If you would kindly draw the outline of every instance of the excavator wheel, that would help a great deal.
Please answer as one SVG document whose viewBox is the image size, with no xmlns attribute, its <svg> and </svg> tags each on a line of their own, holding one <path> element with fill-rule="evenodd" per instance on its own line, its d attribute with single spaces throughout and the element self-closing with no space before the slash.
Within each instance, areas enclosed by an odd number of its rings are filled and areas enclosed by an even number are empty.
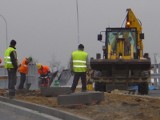
<svg viewBox="0 0 160 120">
<path fill-rule="evenodd" d="M 147 95 L 149 90 L 148 89 L 148 82 L 143 82 L 145 83 L 140 83 L 138 86 L 138 93 L 142 95 Z"/>
<path fill-rule="evenodd" d="M 95 82 L 95 86 L 93 87 L 95 87 L 95 91 L 99 91 L 106 92 L 106 83 L 102 82 Z"/>
</svg>

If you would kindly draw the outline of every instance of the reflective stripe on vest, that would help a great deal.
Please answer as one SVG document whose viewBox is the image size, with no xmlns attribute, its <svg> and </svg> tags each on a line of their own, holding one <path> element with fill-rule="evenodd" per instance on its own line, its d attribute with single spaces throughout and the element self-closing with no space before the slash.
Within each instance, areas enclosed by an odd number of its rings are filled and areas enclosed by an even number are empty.
<svg viewBox="0 0 160 120">
<path fill-rule="evenodd" d="M 86 68 L 86 61 L 78 60 L 73 60 L 73 67 L 79 68 L 78 67 L 82 68 Z M 83 63 L 85 65 L 75 65 L 76 63 L 78 64 L 81 63 L 79 64 Z"/>
<path fill-rule="evenodd" d="M 7 48 L 7 50 L 5 51 L 4 60 L 5 68 L 14 68 L 12 62 L 11 63 L 10 53 L 13 51 L 15 51 L 15 49 L 11 47 Z"/>
<path fill-rule="evenodd" d="M 87 68 L 86 62 L 87 56 L 88 54 L 86 52 L 77 50 L 78 51 L 74 51 L 72 54 L 73 64 L 73 71 L 76 72 L 86 72 Z"/>
</svg>

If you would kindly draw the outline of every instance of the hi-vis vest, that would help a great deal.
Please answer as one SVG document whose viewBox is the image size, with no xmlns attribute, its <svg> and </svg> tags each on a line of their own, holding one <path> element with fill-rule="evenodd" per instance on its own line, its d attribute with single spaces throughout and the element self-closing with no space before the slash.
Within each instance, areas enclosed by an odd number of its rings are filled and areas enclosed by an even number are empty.
<svg viewBox="0 0 160 120">
<path fill-rule="evenodd" d="M 4 62 L 5 68 L 14 68 L 12 62 L 11 63 L 10 53 L 13 51 L 15 51 L 15 49 L 11 47 L 9 47 L 5 52 L 4 58 Z"/>
<path fill-rule="evenodd" d="M 72 58 L 73 62 L 72 60 L 73 64 L 73 71 L 76 72 L 86 72 L 87 68 L 87 63 L 86 62 L 88 54 L 88 53 L 85 52 L 80 50 L 76 50 L 78 51 L 74 51 L 72 54 Z"/>
</svg>

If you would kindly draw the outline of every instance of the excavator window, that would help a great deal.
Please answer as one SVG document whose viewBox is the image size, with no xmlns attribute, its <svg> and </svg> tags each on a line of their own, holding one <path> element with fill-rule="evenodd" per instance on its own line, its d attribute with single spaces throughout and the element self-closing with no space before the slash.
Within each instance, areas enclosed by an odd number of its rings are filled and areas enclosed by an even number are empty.
<svg viewBox="0 0 160 120">
<path fill-rule="evenodd" d="M 107 38 L 106 42 L 111 46 L 111 50 L 113 54 L 116 54 L 117 53 L 118 45 L 118 41 L 119 39 L 123 39 L 123 44 L 124 48 L 123 46 L 124 55 L 127 56 L 131 54 L 131 46 L 133 46 L 133 50 L 135 54 L 137 52 L 136 47 L 137 41 L 137 37 L 136 33 L 138 33 L 134 30 L 128 29 L 124 29 L 120 28 L 122 29 L 112 29 L 111 31 L 111 29 L 107 31 L 107 36 L 106 40 Z"/>
</svg>

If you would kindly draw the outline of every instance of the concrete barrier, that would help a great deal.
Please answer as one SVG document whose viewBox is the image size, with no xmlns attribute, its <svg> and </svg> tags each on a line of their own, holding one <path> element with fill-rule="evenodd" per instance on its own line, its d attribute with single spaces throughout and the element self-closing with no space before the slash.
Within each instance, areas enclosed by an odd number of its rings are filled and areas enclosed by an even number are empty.
<svg viewBox="0 0 160 120">
<path fill-rule="evenodd" d="M 87 92 L 80 92 L 74 93 L 67 95 L 59 95 L 57 99 L 59 105 L 66 106 L 75 105 L 90 104 L 99 102 L 104 100 L 104 93 L 102 92 L 93 91 L 89 91 Z"/>
</svg>

